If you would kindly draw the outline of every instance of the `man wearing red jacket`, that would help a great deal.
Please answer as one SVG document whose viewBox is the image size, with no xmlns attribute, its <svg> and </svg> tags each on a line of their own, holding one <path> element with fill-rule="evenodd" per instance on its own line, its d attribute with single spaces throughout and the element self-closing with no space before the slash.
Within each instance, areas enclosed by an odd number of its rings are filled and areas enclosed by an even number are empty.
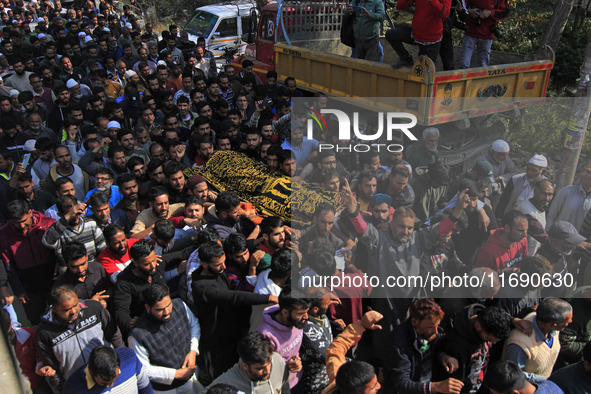
<svg viewBox="0 0 591 394">
<path fill-rule="evenodd" d="M 8 281 L 14 293 L 23 305 L 28 318 L 33 326 L 38 324 L 46 306 L 46 298 L 51 288 L 55 265 L 55 259 L 53 251 L 42 244 L 42 239 L 47 229 L 56 222 L 39 212 L 31 210 L 29 204 L 23 200 L 15 200 L 7 204 L 8 222 L 0 228 L 0 258 L 5 261 Z M 3 297 L 7 294 L 3 291 Z"/>
<path fill-rule="evenodd" d="M 415 4 L 415 11 L 412 23 L 412 27 L 404 26 L 397 27 L 388 31 L 385 36 L 388 41 L 401 59 L 397 62 L 392 64 L 392 68 L 410 67 L 414 64 L 412 57 L 404 47 L 403 43 L 414 44 L 419 46 L 419 55 L 426 55 L 434 62 L 436 61 L 439 51 L 443 34 L 443 21 L 450 15 L 451 0 L 398 0 L 396 7 L 399 10 L 403 10 Z"/>
<path fill-rule="evenodd" d="M 506 0 L 466 0 L 468 11 L 468 19 L 466 23 L 468 27 L 463 40 L 461 52 L 461 60 L 460 69 L 470 68 L 470 63 L 474 50 L 477 49 L 477 58 L 475 67 L 483 67 L 488 66 L 493 37 L 498 29 L 497 25 L 500 20 L 506 18 L 509 12 L 506 4 Z"/>
</svg>

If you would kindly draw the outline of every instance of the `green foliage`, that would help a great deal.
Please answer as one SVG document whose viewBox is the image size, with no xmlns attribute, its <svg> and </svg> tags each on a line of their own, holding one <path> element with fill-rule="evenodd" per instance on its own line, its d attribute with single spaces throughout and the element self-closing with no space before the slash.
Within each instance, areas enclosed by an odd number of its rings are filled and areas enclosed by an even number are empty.
<svg viewBox="0 0 591 394">
<path fill-rule="evenodd" d="M 591 29 L 591 21 L 585 21 L 580 28 L 573 30 L 573 21 L 570 20 L 564 32 L 561 40 L 556 51 L 556 61 L 551 76 L 551 81 L 554 86 L 572 85 L 579 76 L 582 63 L 583 65 L 584 56 Z"/>
<path fill-rule="evenodd" d="M 554 157 L 560 155 L 565 141 L 566 131 L 571 115 L 573 104 L 572 98 L 555 99 L 547 99 L 545 105 L 529 108 L 523 111 L 521 117 L 516 120 L 502 119 L 506 126 L 506 131 L 505 138 L 514 146 L 530 152 L 543 153 Z M 588 131 L 583 148 L 583 152 L 587 152 L 591 150 L 591 137 Z"/>
</svg>

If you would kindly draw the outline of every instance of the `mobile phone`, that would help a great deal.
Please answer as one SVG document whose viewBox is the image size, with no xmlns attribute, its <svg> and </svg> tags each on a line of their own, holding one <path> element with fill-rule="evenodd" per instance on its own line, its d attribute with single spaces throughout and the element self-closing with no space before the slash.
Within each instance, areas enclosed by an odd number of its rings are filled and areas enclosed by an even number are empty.
<svg viewBox="0 0 591 394">
<path fill-rule="evenodd" d="M 22 166 L 26 169 L 28 165 L 31 155 L 30 153 L 27 153 L 23 155 Z"/>
<path fill-rule="evenodd" d="M 360 14 L 362 13 L 362 7 L 358 6 L 354 6 L 353 9 L 355 13 Z"/>
</svg>

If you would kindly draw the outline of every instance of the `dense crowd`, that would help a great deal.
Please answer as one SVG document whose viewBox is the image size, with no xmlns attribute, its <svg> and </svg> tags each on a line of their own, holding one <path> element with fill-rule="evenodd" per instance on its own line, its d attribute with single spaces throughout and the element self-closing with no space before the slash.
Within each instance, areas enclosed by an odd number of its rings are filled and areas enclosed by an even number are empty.
<svg viewBox="0 0 591 394">
<path fill-rule="evenodd" d="M 158 36 L 149 23 L 142 27 L 127 5 L 120 15 L 105 0 L 64 9 L 58 1 L 1 1 L 0 97 L 0 289 L 3 328 L 9 335 L 22 371 L 34 393 L 164 392 L 177 393 L 495 393 L 591 393 L 591 304 L 588 238 L 591 234 L 591 162 L 580 165 L 576 184 L 555 192 L 553 180 L 546 177 L 549 162 L 541 153 L 525 159 L 526 168 L 518 168 L 510 157 L 510 143 L 499 139 L 466 171 L 455 176 L 439 158 L 439 130 L 433 127 L 422 130 L 422 140 L 402 152 L 356 152 L 319 149 L 320 142 L 339 146 L 338 124 L 332 117 L 309 138 L 303 133 L 310 116 L 328 106 L 325 94 L 308 95 L 299 90 L 293 77 L 279 82 L 274 71 L 259 79 L 249 59 L 220 69 L 201 37 L 195 44 L 173 24 Z M 255 171 L 275 186 L 278 179 L 309 188 L 314 204 L 310 217 L 295 221 L 269 214 L 269 207 L 241 200 Z M 371 287 L 362 277 L 428 277 L 442 274 L 489 279 L 488 285 L 426 287 Z M 211 169 L 212 163 L 231 163 L 239 159 L 242 179 L 231 183 Z M 365 285 L 304 286 L 318 278 L 338 278 Z M 362 132 L 373 135 L 377 126 L 370 120 Z"/>
</svg>

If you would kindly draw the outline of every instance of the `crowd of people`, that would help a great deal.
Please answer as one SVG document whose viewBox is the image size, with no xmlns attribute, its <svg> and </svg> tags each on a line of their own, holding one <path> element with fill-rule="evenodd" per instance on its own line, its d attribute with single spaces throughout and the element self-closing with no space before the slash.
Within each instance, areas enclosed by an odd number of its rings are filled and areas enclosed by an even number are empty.
<svg viewBox="0 0 591 394">
<path fill-rule="evenodd" d="M 439 129 L 424 128 L 422 140 L 403 152 L 356 152 L 319 149 L 319 143 L 339 145 L 338 124 L 330 116 L 312 140 L 303 134 L 310 114 L 328 106 L 325 94 L 304 95 L 292 77 L 280 82 L 271 70 L 262 83 L 249 60 L 219 69 L 203 38 L 194 43 L 173 24 L 159 37 L 150 24 L 141 27 L 127 5 L 119 16 L 110 2 L 87 2 L 66 10 L 58 1 L 3 1 L 0 64 L 0 290 L 2 327 L 11 339 L 22 373 L 35 393 L 135 392 L 208 393 L 581 393 L 591 392 L 591 301 L 588 239 L 591 234 L 591 162 L 581 164 L 576 184 L 555 192 L 554 180 L 546 178 L 548 159 L 535 153 L 521 169 L 510 158 L 510 143 L 499 139 L 467 171 L 455 176 L 439 157 Z M 310 187 L 315 202 L 310 219 L 291 221 L 242 199 L 250 172 L 264 175 L 272 185 L 278 179 Z M 367 277 L 423 277 L 442 274 L 489 278 L 489 286 L 374 288 L 358 280 Z M 206 170 L 220 160 L 242 157 L 243 179 L 229 186 Z M 366 285 L 304 286 L 320 278 L 337 277 Z M 519 274 L 520 282 L 509 282 L 510 274 Z M 364 131 L 371 134 L 376 125 L 367 124 Z"/>
</svg>

